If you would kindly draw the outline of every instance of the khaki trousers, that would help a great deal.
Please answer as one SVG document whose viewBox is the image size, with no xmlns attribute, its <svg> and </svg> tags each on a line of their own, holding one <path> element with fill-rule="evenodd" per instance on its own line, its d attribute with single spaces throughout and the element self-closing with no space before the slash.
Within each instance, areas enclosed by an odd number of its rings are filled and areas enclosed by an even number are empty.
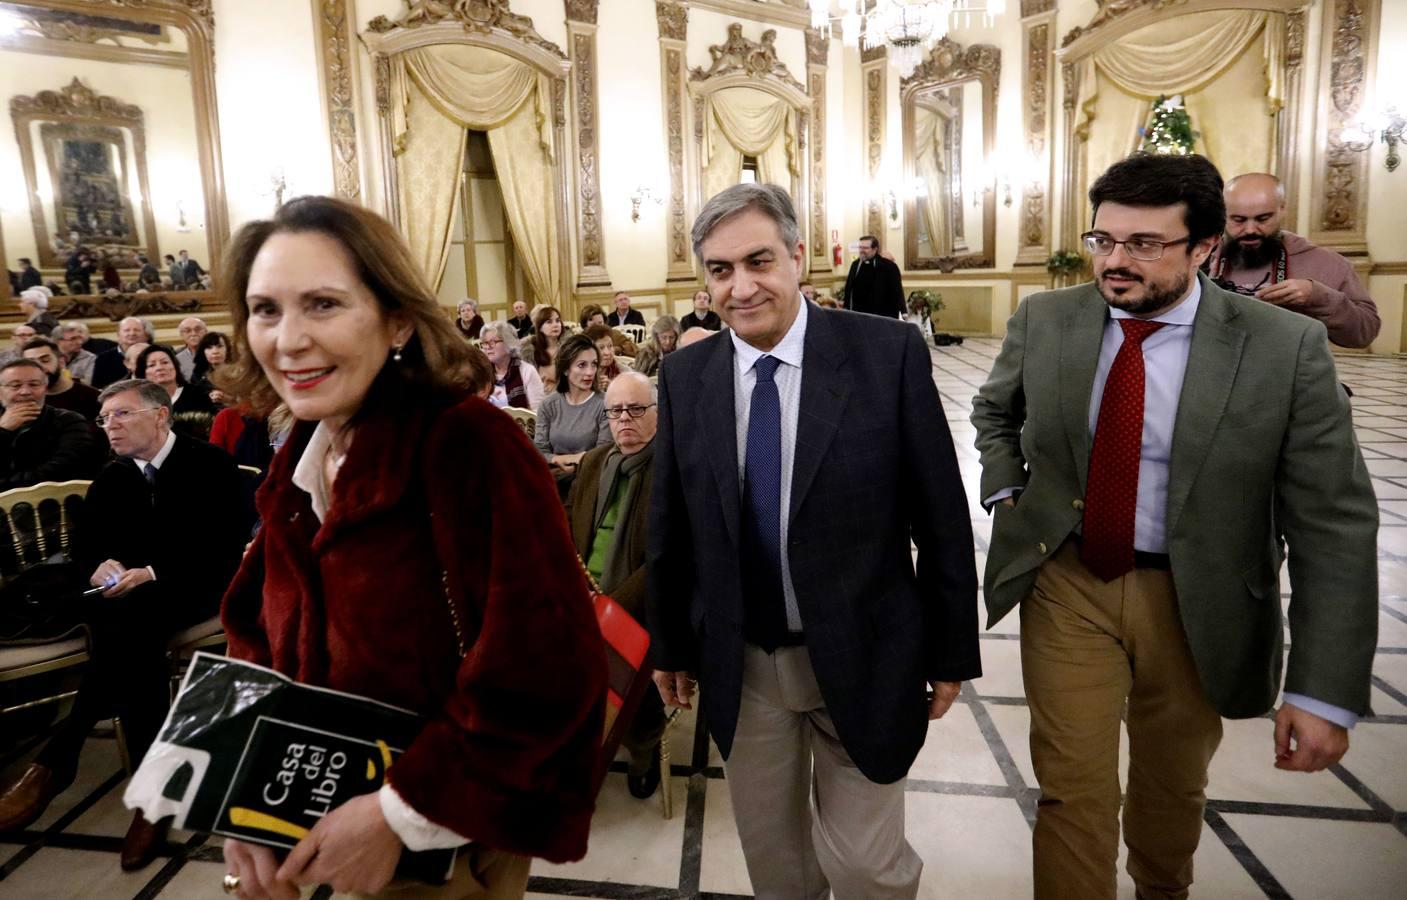
<svg viewBox="0 0 1407 900">
<path fill-rule="evenodd" d="M 374 894 L 351 894 L 358 900 L 460 900 L 467 897 L 476 900 L 520 900 L 524 897 L 528 881 L 531 858 L 481 846 L 472 846 L 458 854 L 449 882 L 444 885 L 433 886 L 422 883 L 394 881 L 383 890 Z"/>
<path fill-rule="evenodd" d="M 784 647 L 771 654 L 749 644 L 744 651 L 744 673 L 738 722 L 726 772 L 736 823 L 753 889 L 758 900 L 821 900 L 833 890 L 837 900 L 875 900 L 916 897 L 922 862 L 904 837 L 904 781 L 882 786 L 863 776 L 841 745 L 824 703 L 805 647 Z"/>
<path fill-rule="evenodd" d="M 1171 572 L 1140 568 L 1106 584 L 1081 564 L 1076 545 L 1070 540 L 1041 568 L 1032 593 L 1021 605 L 1021 655 L 1025 688 L 1031 716 L 1030 752 L 1041 791 L 1034 837 L 1035 894 L 1037 898 L 1114 898 L 1119 831 L 1119 736 L 1125 706 L 1130 758 L 1127 794 L 1123 804 L 1123 834 L 1129 849 L 1128 869 L 1143 900 L 1186 897 L 1193 876 L 1192 859 L 1201 834 L 1208 766 L 1222 737 L 1222 721 L 1205 697 L 1181 623 Z"/>
</svg>

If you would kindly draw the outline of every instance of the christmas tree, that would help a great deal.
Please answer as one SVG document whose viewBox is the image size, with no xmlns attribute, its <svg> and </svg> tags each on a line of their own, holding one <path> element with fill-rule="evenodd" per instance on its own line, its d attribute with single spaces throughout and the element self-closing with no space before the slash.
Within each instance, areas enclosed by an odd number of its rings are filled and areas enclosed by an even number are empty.
<svg viewBox="0 0 1407 900">
<path fill-rule="evenodd" d="M 1200 133 L 1193 130 L 1191 120 L 1182 102 L 1182 97 L 1178 95 L 1170 98 L 1163 96 L 1158 97 L 1154 103 L 1148 126 L 1139 130 L 1142 138 L 1139 151 L 1165 155 L 1186 155 L 1192 153 Z"/>
</svg>

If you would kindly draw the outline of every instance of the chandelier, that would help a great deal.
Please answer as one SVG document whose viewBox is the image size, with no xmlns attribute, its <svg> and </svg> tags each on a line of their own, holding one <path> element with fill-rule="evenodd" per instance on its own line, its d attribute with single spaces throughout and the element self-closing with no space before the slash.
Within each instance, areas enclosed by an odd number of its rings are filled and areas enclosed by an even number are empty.
<svg viewBox="0 0 1407 900">
<path fill-rule="evenodd" d="M 808 0 L 812 27 L 831 33 L 838 21 L 843 42 L 846 47 L 872 49 L 886 45 L 889 58 L 903 77 L 908 77 L 934 45 L 947 35 L 951 22 L 961 16 L 964 24 L 975 14 L 988 21 L 1006 12 L 1006 0 L 876 0 L 872 8 L 865 12 L 865 0 Z M 832 5 L 839 5 L 839 15 L 832 15 Z"/>
</svg>

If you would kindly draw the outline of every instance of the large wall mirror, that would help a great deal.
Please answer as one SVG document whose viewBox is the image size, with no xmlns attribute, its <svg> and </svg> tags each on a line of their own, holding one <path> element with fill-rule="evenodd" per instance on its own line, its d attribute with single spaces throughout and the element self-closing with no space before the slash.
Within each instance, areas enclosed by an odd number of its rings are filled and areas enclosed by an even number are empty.
<svg viewBox="0 0 1407 900">
<path fill-rule="evenodd" d="M 988 162 L 994 149 L 996 88 L 999 71 L 999 50 L 986 44 L 966 48 L 945 38 L 901 85 L 905 180 L 905 268 L 950 271 L 960 268 L 982 268 L 994 265 L 995 219 L 994 177 Z"/>
<path fill-rule="evenodd" d="M 66 285 L 63 269 L 78 246 L 111 261 L 127 281 L 143 253 L 166 272 L 160 256 L 185 250 L 205 268 L 214 269 L 228 234 L 213 93 L 212 36 L 209 5 L 189 0 L 151 0 L 136 4 L 115 4 L 106 0 L 0 0 L 0 95 L 6 100 L 12 127 L 0 130 L 0 177 L 7 186 L 0 204 L 0 226 L 7 263 L 27 257 L 43 270 L 44 281 Z"/>
</svg>

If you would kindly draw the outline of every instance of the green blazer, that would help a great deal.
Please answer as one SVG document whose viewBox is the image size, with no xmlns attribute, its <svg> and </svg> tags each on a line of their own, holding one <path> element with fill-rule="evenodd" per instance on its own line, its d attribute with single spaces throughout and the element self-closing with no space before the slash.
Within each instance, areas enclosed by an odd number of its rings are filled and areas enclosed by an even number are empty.
<svg viewBox="0 0 1407 900">
<path fill-rule="evenodd" d="M 1206 695 L 1223 716 L 1256 717 L 1271 708 L 1279 691 L 1284 655 L 1279 570 L 1288 543 L 1292 597 L 1288 612 L 1292 639 L 1284 689 L 1366 715 L 1377 626 L 1376 499 L 1354 434 L 1348 398 L 1338 382 L 1324 327 L 1316 320 L 1222 290 L 1200 275 L 1202 290 L 1173 434 L 1167 505 L 1168 547 L 1182 620 Z M 1088 410 L 1108 310 L 1093 283 L 1031 296 L 1016 311 L 989 379 L 974 400 L 972 416 L 982 463 L 981 497 L 1015 486 L 1023 488 L 1014 507 L 996 504 L 984 585 L 990 628 L 1029 594 L 1040 566 L 1080 525 L 1091 446 Z"/>
</svg>

